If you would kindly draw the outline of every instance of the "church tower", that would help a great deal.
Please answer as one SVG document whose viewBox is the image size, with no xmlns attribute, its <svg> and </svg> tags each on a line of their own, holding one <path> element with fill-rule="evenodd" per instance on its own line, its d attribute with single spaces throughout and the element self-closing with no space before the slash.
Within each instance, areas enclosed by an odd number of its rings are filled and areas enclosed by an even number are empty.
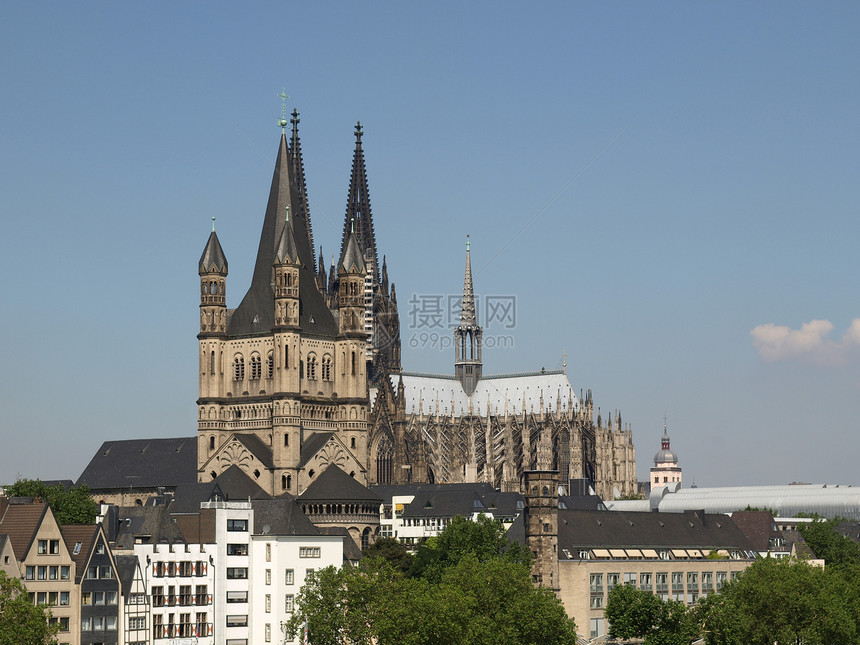
<svg viewBox="0 0 860 645">
<path fill-rule="evenodd" d="M 198 266 L 201 279 L 200 388 L 198 403 L 198 481 L 208 481 L 236 465 L 270 494 L 300 494 L 330 465 L 335 465 L 364 485 L 367 481 L 367 434 L 368 404 L 362 320 L 363 289 L 359 289 L 359 335 L 339 325 L 341 310 L 331 311 L 317 285 L 313 241 L 298 131 L 298 113 L 293 111 L 290 144 L 287 140 L 287 117 L 285 106 L 279 123 L 282 131 L 251 284 L 236 310 L 227 309 L 225 300 L 227 265 L 218 237 L 212 232 Z M 363 265 L 355 275 L 363 282 Z"/>
<path fill-rule="evenodd" d="M 460 325 L 454 330 L 455 350 L 455 375 L 460 381 L 467 396 L 471 396 L 474 392 L 481 377 L 482 367 L 482 328 L 478 326 L 472 279 L 470 256 L 470 242 L 467 235 L 466 252 L 466 261 L 463 294 L 461 305 Z"/>
<path fill-rule="evenodd" d="M 524 472 L 522 489 L 525 498 L 524 519 L 527 546 L 531 550 L 534 557 L 531 567 L 533 582 L 540 586 L 548 588 L 558 594 L 560 590 L 558 555 L 558 496 L 559 474 L 557 470 L 530 470 Z"/>
<path fill-rule="evenodd" d="M 670 439 L 667 430 L 667 426 L 664 421 L 664 431 L 661 441 L 661 450 L 656 453 L 654 459 L 654 466 L 650 470 L 650 481 L 652 490 L 659 486 L 664 486 L 669 483 L 676 482 L 680 485 L 682 481 L 682 470 L 678 463 L 677 455 L 670 448 Z"/>
</svg>

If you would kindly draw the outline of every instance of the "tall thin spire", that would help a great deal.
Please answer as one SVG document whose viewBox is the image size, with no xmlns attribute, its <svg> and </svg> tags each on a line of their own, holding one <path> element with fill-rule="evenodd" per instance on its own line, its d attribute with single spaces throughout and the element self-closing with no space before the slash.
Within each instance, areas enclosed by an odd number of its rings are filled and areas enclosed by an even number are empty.
<svg viewBox="0 0 860 645">
<path fill-rule="evenodd" d="M 297 208 L 294 216 L 303 220 L 307 244 L 311 251 L 311 264 L 307 266 L 316 271 L 316 259 L 314 255 L 314 243 L 311 222 L 309 212 L 309 205 L 300 139 L 298 134 L 299 114 L 294 107 L 291 117 L 292 130 L 290 144 L 290 157 L 297 204 Z"/>
<path fill-rule="evenodd" d="M 471 241 L 467 235 L 466 250 L 466 261 L 463 292 L 461 307 L 460 323 L 454 332 L 455 338 L 455 375 L 460 381 L 467 396 L 471 396 L 476 388 L 482 372 L 482 328 L 478 325 L 472 278 L 470 252 Z"/>
<path fill-rule="evenodd" d="M 362 254 L 368 254 L 373 264 L 371 275 L 374 285 L 379 284 L 379 265 L 375 239 L 367 177 L 362 144 L 363 129 L 359 121 L 355 127 L 355 133 L 356 141 L 349 188 L 342 240 L 341 251 L 342 256 L 347 244 L 353 221 L 356 237 Z"/>
<path fill-rule="evenodd" d="M 466 259 L 464 280 L 463 295 L 461 305 L 460 325 L 464 326 L 477 326 L 477 321 L 470 257 L 470 238 L 467 234 L 466 249 Z"/>
</svg>

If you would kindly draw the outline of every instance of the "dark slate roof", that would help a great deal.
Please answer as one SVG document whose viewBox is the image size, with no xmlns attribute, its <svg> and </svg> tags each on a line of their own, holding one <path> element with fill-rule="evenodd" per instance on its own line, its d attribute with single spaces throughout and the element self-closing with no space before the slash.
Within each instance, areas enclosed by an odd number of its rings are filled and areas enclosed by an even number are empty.
<svg viewBox="0 0 860 645">
<path fill-rule="evenodd" d="M 228 501 L 239 501 L 251 499 L 268 499 L 272 497 L 266 492 L 238 466 L 232 465 L 218 476 L 215 480 Z"/>
<path fill-rule="evenodd" d="M 570 496 L 560 496 L 559 500 L 560 508 L 565 508 L 575 510 L 606 510 L 605 506 L 601 498 L 596 495 L 574 495 Z"/>
<path fill-rule="evenodd" d="M 251 502 L 254 513 L 254 524 L 253 531 L 254 535 L 280 535 L 284 536 L 295 535 L 319 535 L 319 530 L 310 521 L 298 506 L 293 498 L 281 497 L 277 499 L 265 500 L 255 500 Z"/>
<path fill-rule="evenodd" d="M 364 501 L 376 503 L 381 503 L 382 499 L 369 489 L 358 482 L 335 465 L 329 465 L 317 478 L 299 497 L 302 502 L 315 501 Z"/>
<path fill-rule="evenodd" d="M 225 496 L 215 479 L 209 482 L 189 484 L 183 484 L 176 487 L 169 509 L 171 514 L 190 514 L 199 513 L 201 503 L 212 501 L 224 501 Z"/>
<path fill-rule="evenodd" d="M 836 524 L 835 530 L 843 535 L 844 535 L 855 542 L 860 542 L 860 522 L 856 521 L 841 521 Z"/>
<path fill-rule="evenodd" d="M 300 461 L 298 467 L 302 468 L 318 453 L 334 434 L 333 432 L 315 432 L 308 437 L 302 444 L 300 452 Z"/>
<path fill-rule="evenodd" d="M 264 443 L 260 438 L 253 434 L 245 434 L 237 433 L 233 435 L 235 439 L 241 443 L 267 468 L 273 468 L 273 458 L 271 448 Z"/>
<path fill-rule="evenodd" d="M 494 488 L 488 483 L 465 483 L 443 484 L 430 484 L 422 483 L 420 484 L 409 484 L 395 485 L 391 484 L 377 485 L 370 487 L 372 491 L 378 495 L 387 503 L 391 503 L 393 496 L 416 495 L 419 493 L 427 493 L 447 491 L 473 492 L 481 494 L 494 492 Z"/>
<path fill-rule="evenodd" d="M 85 484 L 95 491 L 103 489 L 155 488 L 159 486 L 174 487 L 180 484 L 197 483 L 197 437 L 178 438 L 105 441 L 77 480 L 77 485 Z"/>
<path fill-rule="evenodd" d="M 729 516 L 720 514 L 705 514 L 700 511 L 690 511 L 678 513 L 561 510 L 558 515 L 559 549 L 565 548 L 571 551 L 580 547 L 681 548 L 736 548 L 750 551 L 754 548 Z"/>
<path fill-rule="evenodd" d="M 345 527 L 335 526 L 329 526 L 325 527 L 318 527 L 320 535 L 338 535 L 343 537 L 343 543 L 344 561 L 357 562 L 362 559 L 363 553 Z"/>
<path fill-rule="evenodd" d="M 226 275 L 228 271 L 228 264 L 214 228 L 209 237 L 199 262 L 199 274 L 214 272 L 221 273 Z"/>
<path fill-rule="evenodd" d="M 291 214 L 301 212 L 301 206 L 292 175 L 292 165 L 289 160 L 286 136 L 282 135 L 274 172 L 251 285 L 239 306 L 231 315 L 228 326 L 228 336 L 241 336 L 267 334 L 274 328 L 274 292 L 272 286 L 276 246 L 286 223 L 286 214 L 288 205 Z M 302 217 L 291 217 L 294 236 L 297 243 L 297 251 L 301 266 L 299 275 L 300 323 L 303 332 L 310 335 L 333 337 L 338 335 L 338 329 L 333 317 L 316 285 L 314 270 L 313 250 L 309 245 L 310 236 Z"/>
<path fill-rule="evenodd" d="M 507 531 L 507 538 L 511 541 L 522 545 L 526 545 L 526 538 L 524 518 L 522 512 L 514 521 Z"/>
<path fill-rule="evenodd" d="M 354 273 L 363 275 L 366 269 L 363 257 L 363 253 L 360 248 L 354 233 L 350 233 L 348 240 L 340 261 L 339 268 L 347 273 Z"/>
<path fill-rule="evenodd" d="M 768 511 L 735 511 L 731 516 L 733 521 L 749 540 L 755 550 L 760 552 L 769 551 L 771 537 L 781 537 L 783 534 L 774 528 L 774 522 L 772 514 Z"/>
<path fill-rule="evenodd" d="M 186 540 L 170 515 L 167 506 L 144 506 L 122 507 L 118 509 L 119 527 L 115 543 L 118 548 L 132 549 L 138 537 L 144 543 L 184 543 Z"/>
<path fill-rule="evenodd" d="M 117 567 L 117 572 L 121 585 L 123 598 L 127 598 L 131 590 L 138 564 L 138 560 L 137 556 L 131 555 L 116 555 L 115 559 Z"/>
<path fill-rule="evenodd" d="M 416 492 L 414 500 L 403 509 L 403 518 L 434 517 L 453 517 L 458 515 L 470 518 L 474 513 L 488 513 L 494 516 L 513 517 L 521 512 L 523 497 L 518 493 L 503 493 L 495 491 L 484 492 L 444 489 L 436 491 L 426 491 Z"/>
<path fill-rule="evenodd" d="M 10 503 L 0 521 L 0 532 L 7 534 L 11 543 L 15 556 L 19 561 L 24 559 L 40 526 L 49 510 L 46 502 L 23 504 Z"/>
</svg>

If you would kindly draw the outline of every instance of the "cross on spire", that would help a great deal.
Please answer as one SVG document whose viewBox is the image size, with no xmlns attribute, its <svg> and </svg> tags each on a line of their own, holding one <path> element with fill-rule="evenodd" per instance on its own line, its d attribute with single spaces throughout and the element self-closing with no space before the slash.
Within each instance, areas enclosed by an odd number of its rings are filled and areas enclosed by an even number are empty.
<svg viewBox="0 0 860 645">
<path fill-rule="evenodd" d="M 363 132 L 363 129 L 361 125 L 360 121 L 358 121 L 355 127 L 355 135 L 358 143 L 360 143 Z"/>
<path fill-rule="evenodd" d="M 282 88 L 282 92 L 278 96 L 280 97 L 282 102 L 281 117 L 278 122 L 278 124 L 282 129 L 285 133 L 285 129 L 288 122 L 286 117 L 287 113 L 286 102 L 289 97 L 285 92 L 285 88 Z"/>
</svg>

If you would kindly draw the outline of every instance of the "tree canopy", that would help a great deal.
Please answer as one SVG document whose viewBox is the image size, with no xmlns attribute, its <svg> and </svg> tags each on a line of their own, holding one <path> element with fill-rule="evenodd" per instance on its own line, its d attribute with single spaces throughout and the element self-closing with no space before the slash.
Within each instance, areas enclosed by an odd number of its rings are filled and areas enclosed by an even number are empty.
<svg viewBox="0 0 860 645">
<path fill-rule="evenodd" d="M 311 640 L 317 645 L 363 644 L 394 645 L 428 645 L 456 643 L 467 645 L 521 644 L 560 645 L 575 643 L 575 624 L 567 616 L 560 602 L 551 591 L 533 587 L 529 570 L 530 555 L 526 549 L 507 540 L 502 525 L 489 517 L 475 523 L 458 517 L 438 536 L 420 546 L 412 567 L 403 568 L 398 547 L 384 542 L 379 549 L 371 549 L 359 567 L 328 568 L 317 572 L 302 588 L 297 599 L 297 609 L 288 624 L 289 634 L 298 634 L 307 620 Z"/>
<path fill-rule="evenodd" d="M 46 501 L 50 506 L 57 521 L 61 526 L 67 524 L 91 524 L 95 522 L 98 508 L 91 496 L 89 488 L 85 485 L 77 487 L 72 487 L 67 490 L 61 485 L 48 486 L 40 480 L 20 479 L 13 484 L 5 487 L 5 494 L 10 497 L 32 497 Z"/>
<path fill-rule="evenodd" d="M 34 606 L 30 600 L 20 580 L 9 576 L 4 572 L 0 570 L 0 645 L 52 645 L 56 643 L 54 636 L 58 632 L 59 625 L 48 623 L 49 614 L 44 605 Z"/>
<path fill-rule="evenodd" d="M 826 565 L 860 564 L 860 545 L 836 530 L 839 519 L 826 520 L 818 519 L 810 523 L 800 523 L 797 529 L 808 545 L 818 557 L 824 559 Z"/>
</svg>

